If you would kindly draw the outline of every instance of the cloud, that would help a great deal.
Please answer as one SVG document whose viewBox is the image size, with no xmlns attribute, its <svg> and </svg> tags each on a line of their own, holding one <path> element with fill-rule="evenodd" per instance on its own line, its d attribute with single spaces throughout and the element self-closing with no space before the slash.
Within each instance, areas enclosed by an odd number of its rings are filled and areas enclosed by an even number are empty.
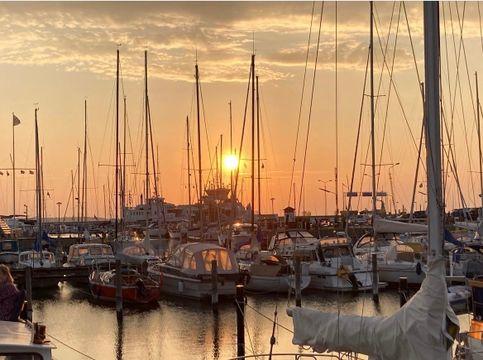
<svg viewBox="0 0 483 360">
<path fill-rule="evenodd" d="M 170 2 L 102 2 L 82 3 L 61 2 L 57 3 L 1 3 L 0 30 L 2 34 L 0 40 L 1 64 L 55 66 L 62 70 L 90 72 L 102 77 L 113 77 L 115 69 L 115 48 L 120 44 L 123 74 L 125 79 L 141 79 L 143 51 L 148 48 L 151 76 L 172 80 L 192 81 L 195 56 L 197 52 L 204 81 L 246 81 L 247 71 L 254 33 L 256 50 L 265 80 L 275 80 L 290 77 L 295 67 L 304 67 L 306 44 L 311 17 L 312 2 Z M 338 4 L 339 68 L 363 69 L 366 61 L 368 41 L 368 4 L 351 2 Z M 333 3 L 325 2 L 319 62 L 323 68 L 333 68 L 334 50 L 333 41 L 335 21 Z M 385 38 L 391 17 L 395 23 L 401 5 L 397 3 L 375 3 L 375 13 L 381 37 Z M 397 53 L 396 69 L 408 68 L 412 60 L 403 12 L 400 23 L 399 47 Z M 407 3 L 407 12 L 416 44 L 420 44 L 422 31 L 421 22 L 422 4 Z M 468 4 L 465 14 L 465 34 L 472 36 L 480 35 L 476 14 Z M 312 42 L 314 48 L 321 4 L 316 2 L 314 11 Z M 455 27 L 458 31 L 457 14 L 462 17 L 464 5 L 453 5 L 451 9 Z M 445 6 L 445 15 L 449 16 L 449 5 Z"/>
</svg>

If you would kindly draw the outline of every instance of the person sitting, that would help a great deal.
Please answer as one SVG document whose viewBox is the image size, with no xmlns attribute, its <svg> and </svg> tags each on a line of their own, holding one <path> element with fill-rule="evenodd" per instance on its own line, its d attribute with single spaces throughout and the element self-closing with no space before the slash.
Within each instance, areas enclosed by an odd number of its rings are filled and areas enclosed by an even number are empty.
<svg viewBox="0 0 483 360">
<path fill-rule="evenodd" d="M 5 265 L 1 264 L 0 267 L 0 321 L 16 321 L 18 317 L 19 313 L 19 307 L 18 300 L 20 292 L 15 285 L 9 268 Z"/>
</svg>

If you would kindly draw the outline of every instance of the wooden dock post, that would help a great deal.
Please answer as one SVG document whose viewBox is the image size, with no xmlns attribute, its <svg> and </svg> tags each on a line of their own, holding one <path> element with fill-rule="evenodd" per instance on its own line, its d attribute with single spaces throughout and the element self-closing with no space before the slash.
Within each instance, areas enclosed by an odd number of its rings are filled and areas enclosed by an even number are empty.
<svg viewBox="0 0 483 360">
<path fill-rule="evenodd" d="M 239 283 L 236 287 L 236 297 L 235 301 L 237 318 L 237 357 L 245 357 L 245 338 L 244 315 L 245 310 L 244 293 L 244 285 Z"/>
<path fill-rule="evenodd" d="M 295 280 L 295 295 L 296 305 L 297 307 L 301 307 L 301 261 L 299 256 L 295 256 L 294 260 Z"/>
<path fill-rule="evenodd" d="M 28 321 L 32 322 L 33 317 L 32 300 L 32 268 L 30 267 L 26 267 L 25 270 L 25 281 L 26 301 L 27 301 L 26 308 L 26 316 Z"/>
<path fill-rule="evenodd" d="M 216 307 L 218 304 L 218 281 L 217 264 L 217 260 L 212 260 L 211 263 L 211 273 L 212 287 L 211 302 L 213 307 Z"/>
<path fill-rule="evenodd" d="M 400 304 L 401 308 L 406 303 L 409 297 L 408 284 L 408 282 L 407 277 L 400 277 L 399 280 L 399 288 Z"/>
<path fill-rule="evenodd" d="M 372 256 L 372 293 L 373 300 L 375 303 L 379 303 L 379 292 L 378 294 L 379 286 L 378 266 L 377 261 L 377 253 L 373 253 Z"/>
<path fill-rule="evenodd" d="M 115 277 L 116 287 L 116 312 L 118 320 L 122 320 L 123 314 L 123 309 L 122 288 L 122 282 L 121 265 L 121 261 L 117 258 L 115 265 L 116 279 Z"/>
</svg>

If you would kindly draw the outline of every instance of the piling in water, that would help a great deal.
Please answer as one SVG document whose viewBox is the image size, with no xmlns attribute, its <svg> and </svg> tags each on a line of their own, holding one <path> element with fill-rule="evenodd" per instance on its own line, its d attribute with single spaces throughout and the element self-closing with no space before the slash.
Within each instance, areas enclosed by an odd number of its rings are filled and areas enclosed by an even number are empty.
<svg viewBox="0 0 483 360">
<path fill-rule="evenodd" d="M 121 265 L 121 261 L 118 259 L 115 264 L 116 272 L 116 276 L 115 280 L 116 284 L 116 311 L 117 317 L 118 319 L 122 319 L 123 313 L 123 309 L 122 288 L 122 282 Z"/>
<path fill-rule="evenodd" d="M 32 322 L 32 312 L 33 314 L 32 307 L 32 268 L 30 267 L 26 267 L 25 270 L 25 283 L 26 299 L 27 303 L 25 308 L 27 320 L 31 322 Z"/>
<path fill-rule="evenodd" d="M 372 287 L 373 301 L 377 303 L 379 303 L 379 293 L 378 295 L 379 285 L 378 269 L 377 260 L 377 254 L 373 252 L 372 257 Z"/>
<path fill-rule="evenodd" d="M 217 260 L 212 260 L 211 263 L 211 269 L 212 289 L 211 300 L 212 306 L 216 307 L 218 303 L 218 279 L 217 264 Z"/>
<path fill-rule="evenodd" d="M 296 305 L 297 307 L 301 307 L 301 264 L 300 257 L 296 256 L 294 260 L 295 280 L 295 295 Z"/>
<path fill-rule="evenodd" d="M 244 316 L 245 309 L 244 294 L 244 285 L 239 283 L 236 287 L 236 297 L 235 301 L 237 318 L 237 357 L 245 357 L 245 339 Z"/>
</svg>

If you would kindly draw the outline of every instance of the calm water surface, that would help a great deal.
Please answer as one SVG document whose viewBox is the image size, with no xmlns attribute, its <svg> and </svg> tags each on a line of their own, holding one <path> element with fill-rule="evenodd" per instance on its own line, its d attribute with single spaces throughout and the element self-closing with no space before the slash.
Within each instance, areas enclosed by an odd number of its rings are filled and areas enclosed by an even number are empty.
<svg viewBox="0 0 483 360">
<path fill-rule="evenodd" d="M 160 300 L 159 307 L 143 311 L 126 309 L 122 325 L 118 326 L 114 308 L 90 302 L 86 288 L 76 288 L 63 283 L 59 288 L 47 292 L 37 293 L 34 303 L 34 321 L 40 321 L 47 325 L 47 332 L 56 338 L 96 359 L 226 359 L 236 355 L 236 317 L 234 304 L 230 301 L 219 304 L 218 313 L 214 313 L 209 304 L 172 298 L 164 298 Z M 393 291 L 381 292 L 379 306 L 375 306 L 369 294 L 350 295 L 315 292 L 303 294 L 303 306 L 328 311 L 337 311 L 339 306 L 342 314 L 386 315 L 394 312 L 399 306 L 399 298 L 397 293 Z M 246 335 L 246 355 L 253 353 L 267 353 L 273 324 L 248 307 L 246 311 L 247 330 Z M 292 322 L 285 312 L 288 301 L 286 296 L 268 295 L 248 295 L 248 304 L 258 311 L 273 319 L 275 307 L 278 307 L 279 323 L 292 329 Z M 291 344 L 292 334 L 277 326 L 275 352 L 298 352 L 299 348 Z M 57 347 L 54 353 L 55 359 L 86 359 L 57 341 L 53 340 Z"/>
</svg>

